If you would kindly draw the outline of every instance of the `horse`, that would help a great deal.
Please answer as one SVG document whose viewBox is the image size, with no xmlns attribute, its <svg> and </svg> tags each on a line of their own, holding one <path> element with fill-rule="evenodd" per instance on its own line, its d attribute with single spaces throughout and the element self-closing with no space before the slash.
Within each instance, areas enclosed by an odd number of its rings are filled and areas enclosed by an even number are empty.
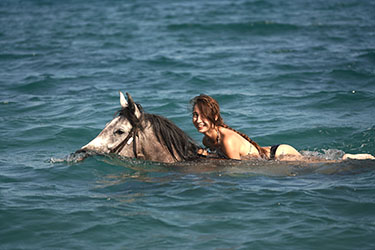
<svg viewBox="0 0 375 250">
<path fill-rule="evenodd" d="M 119 90 L 121 109 L 115 113 L 114 119 L 108 123 L 98 136 L 75 153 L 88 152 L 98 154 L 114 154 L 124 157 L 166 163 L 172 163 L 191 160 L 199 158 L 197 152 L 200 148 L 196 142 L 171 121 L 164 117 L 153 114 L 145 113 L 141 105 L 135 102 L 129 93 L 126 93 L 127 100 L 122 92 Z"/>
</svg>

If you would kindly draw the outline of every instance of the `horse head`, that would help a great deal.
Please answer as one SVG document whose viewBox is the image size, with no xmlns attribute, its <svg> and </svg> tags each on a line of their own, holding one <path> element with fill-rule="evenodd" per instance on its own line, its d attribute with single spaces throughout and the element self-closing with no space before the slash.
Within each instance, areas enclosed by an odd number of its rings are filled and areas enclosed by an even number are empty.
<svg viewBox="0 0 375 250">
<path fill-rule="evenodd" d="M 157 115 L 144 113 L 141 105 L 134 102 L 132 97 L 127 93 L 127 101 L 122 92 L 119 92 L 121 108 L 116 114 L 113 120 L 108 123 L 98 136 L 79 150 L 80 152 L 85 151 L 93 152 L 103 154 L 117 154 L 121 156 L 161 162 L 173 162 L 192 159 L 196 157 L 198 148 L 197 144 L 179 128 L 169 120 L 163 117 Z"/>
</svg>

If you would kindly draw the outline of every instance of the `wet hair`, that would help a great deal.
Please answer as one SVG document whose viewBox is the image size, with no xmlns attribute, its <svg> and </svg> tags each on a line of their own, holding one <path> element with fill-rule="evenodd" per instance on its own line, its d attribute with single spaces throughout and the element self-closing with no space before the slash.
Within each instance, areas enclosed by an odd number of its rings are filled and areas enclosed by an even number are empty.
<svg viewBox="0 0 375 250">
<path fill-rule="evenodd" d="M 194 106 L 198 106 L 202 116 L 208 120 L 214 125 L 218 126 L 222 126 L 224 123 L 223 118 L 221 117 L 219 104 L 218 103 L 215 99 L 207 95 L 203 94 L 200 95 L 195 97 L 190 101 L 190 102 L 192 106 L 192 109 L 194 109 Z"/>
<path fill-rule="evenodd" d="M 199 94 L 201 95 L 194 97 L 190 102 L 193 110 L 196 104 L 200 111 L 202 116 L 208 120 L 215 126 L 221 126 L 225 128 L 229 129 L 235 132 L 251 143 L 258 150 L 259 154 L 262 158 L 267 158 L 267 154 L 266 156 L 267 151 L 259 146 L 258 144 L 245 134 L 238 131 L 232 128 L 225 124 L 223 118 L 221 117 L 219 104 L 218 103 L 215 99 L 209 96 L 204 94 Z"/>
</svg>

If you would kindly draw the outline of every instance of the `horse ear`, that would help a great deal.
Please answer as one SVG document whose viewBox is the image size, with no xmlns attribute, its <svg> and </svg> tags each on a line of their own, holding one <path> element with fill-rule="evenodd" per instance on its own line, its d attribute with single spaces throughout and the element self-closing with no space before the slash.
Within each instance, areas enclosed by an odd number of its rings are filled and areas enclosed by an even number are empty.
<svg viewBox="0 0 375 250">
<path fill-rule="evenodd" d="M 125 98 L 122 92 L 120 91 L 119 90 L 120 98 L 120 103 L 122 108 L 124 108 L 128 107 L 128 103 Z"/>
<path fill-rule="evenodd" d="M 129 105 L 134 112 L 135 116 L 139 119 L 141 117 L 141 113 L 137 105 L 133 100 L 133 99 L 129 93 L 126 93 L 126 94 L 128 98 Z"/>
</svg>

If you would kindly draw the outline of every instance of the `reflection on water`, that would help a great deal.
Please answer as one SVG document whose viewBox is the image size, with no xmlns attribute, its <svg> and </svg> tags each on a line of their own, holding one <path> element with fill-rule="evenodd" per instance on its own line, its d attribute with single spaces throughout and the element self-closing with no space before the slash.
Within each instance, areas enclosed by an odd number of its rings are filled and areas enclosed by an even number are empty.
<svg viewBox="0 0 375 250">
<path fill-rule="evenodd" d="M 375 160 L 339 160 L 343 152 L 338 150 L 327 150 L 323 153 L 305 151 L 303 154 L 306 160 L 302 161 L 285 161 L 257 159 L 244 161 L 204 158 L 192 161 L 181 162 L 170 164 L 146 161 L 121 157 L 114 155 L 109 155 L 93 156 L 98 160 L 110 165 L 125 167 L 121 173 L 113 175 L 107 175 L 105 179 L 100 183 L 101 187 L 109 186 L 133 179 L 141 182 L 158 183 L 168 182 L 177 175 L 184 174 L 202 174 L 218 176 L 237 176 L 239 177 L 259 175 L 270 176 L 295 176 L 318 173 L 323 174 L 354 174 L 369 171 L 375 169 Z"/>
</svg>

